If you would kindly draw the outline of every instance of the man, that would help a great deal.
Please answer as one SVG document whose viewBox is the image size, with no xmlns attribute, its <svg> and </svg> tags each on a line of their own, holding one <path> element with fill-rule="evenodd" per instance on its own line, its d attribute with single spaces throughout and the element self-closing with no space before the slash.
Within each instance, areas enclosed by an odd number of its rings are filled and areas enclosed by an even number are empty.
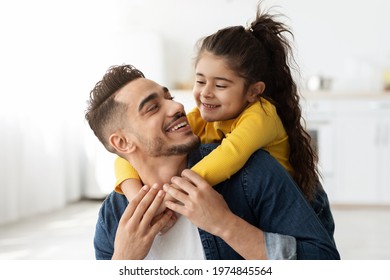
<svg viewBox="0 0 390 280">
<path fill-rule="evenodd" d="M 193 134 L 187 122 L 183 106 L 173 101 L 168 89 L 144 77 L 143 73 L 130 65 L 112 66 L 91 92 L 91 98 L 86 118 L 95 134 L 107 149 L 128 160 L 138 172 L 145 186 L 129 204 L 123 195 L 111 193 L 103 204 L 99 214 L 95 237 L 96 259 L 142 259 L 146 257 L 155 258 L 258 259 L 340 259 L 333 240 L 333 232 L 327 231 L 285 170 L 265 151 L 259 150 L 249 159 L 245 166 L 230 179 L 212 188 L 199 176 L 188 169 L 211 151 L 215 145 L 199 145 L 198 137 Z M 165 235 L 157 235 L 164 227 L 168 226 L 173 210 L 179 214 L 178 222 Z M 326 199 L 323 207 L 328 219 L 332 219 Z M 161 206 L 169 208 L 164 212 L 157 215 Z"/>
</svg>

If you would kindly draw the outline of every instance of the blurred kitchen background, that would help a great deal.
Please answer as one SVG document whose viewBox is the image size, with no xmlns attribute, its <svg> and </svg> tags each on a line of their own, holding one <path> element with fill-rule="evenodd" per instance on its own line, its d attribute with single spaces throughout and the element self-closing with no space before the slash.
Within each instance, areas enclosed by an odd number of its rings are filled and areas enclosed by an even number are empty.
<svg viewBox="0 0 390 280">
<path fill-rule="evenodd" d="M 231 25 L 247 25 L 254 17 L 258 0 L 77 0 L 0 1 L 0 151 L 0 259 L 93 259 L 93 232 L 101 199 L 114 188 L 113 155 L 107 152 L 95 137 L 83 118 L 90 91 L 110 65 L 130 63 L 141 69 L 147 76 L 170 88 L 178 101 L 182 101 L 188 110 L 194 106 L 192 95 L 194 45 L 199 38 Z M 329 195 L 336 222 L 336 241 L 343 259 L 390 259 L 390 121 L 390 35 L 390 2 L 386 0 L 337 0 L 320 1 L 300 0 L 290 1 L 264 0 L 263 5 L 287 16 L 284 20 L 293 29 L 296 60 L 300 68 L 299 84 L 302 91 L 302 106 L 307 125 L 319 154 L 324 186 Z"/>
</svg>

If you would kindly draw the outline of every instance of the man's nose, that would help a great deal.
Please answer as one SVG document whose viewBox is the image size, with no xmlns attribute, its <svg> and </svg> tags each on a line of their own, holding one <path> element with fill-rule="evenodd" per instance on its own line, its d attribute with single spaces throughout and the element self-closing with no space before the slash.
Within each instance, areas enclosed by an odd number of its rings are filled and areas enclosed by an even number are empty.
<svg viewBox="0 0 390 280">
<path fill-rule="evenodd" d="M 185 112 L 184 105 L 178 102 L 174 101 L 173 101 L 168 104 L 168 114 L 171 116 L 173 116 L 179 113 L 181 113 L 185 114 Z"/>
</svg>

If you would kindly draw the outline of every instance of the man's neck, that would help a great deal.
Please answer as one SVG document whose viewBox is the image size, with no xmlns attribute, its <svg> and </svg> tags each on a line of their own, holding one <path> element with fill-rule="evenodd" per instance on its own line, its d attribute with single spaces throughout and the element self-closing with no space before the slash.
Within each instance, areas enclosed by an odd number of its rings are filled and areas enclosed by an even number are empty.
<svg viewBox="0 0 390 280">
<path fill-rule="evenodd" d="M 175 155 L 177 156 L 161 157 L 156 157 L 145 159 L 132 159 L 132 165 L 137 171 L 144 185 L 146 184 L 151 186 L 152 184 L 157 183 L 161 186 L 165 183 L 169 183 L 172 177 L 180 175 L 183 170 L 187 167 L 187 155 Z"/>
</svg>

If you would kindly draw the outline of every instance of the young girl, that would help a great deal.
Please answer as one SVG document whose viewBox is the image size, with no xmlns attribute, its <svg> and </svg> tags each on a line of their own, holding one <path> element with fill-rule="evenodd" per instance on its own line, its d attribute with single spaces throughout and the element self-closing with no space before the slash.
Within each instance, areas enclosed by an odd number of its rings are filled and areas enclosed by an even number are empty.
<svg viewBox="0 0 390 280">
<path fill-rule="evenodd" d="M 221 142 L 219 146 L 192 168 L 213 186 L 227 179 L 242 168 L 253 152 L 261 148 L 266 150 L 281 163 L 294 179 L 309 201 L 314 201 L 319 178 L 317 167 L 317 156 L 310 145 L 310 137 L 303 127 L 298 92 L 289 67 L 289 59 L 292 55 L 290 45 L 283 33 L 291 34 L 284 24 L 275 20 L 274 15 L 262 14 L 259 10 L 255 19 L 247 29 L 241 26 L 230 27 L 220 30 L 200 41 L 199 50 L 195 61 L 196 79 L 193 92 L 197 107 L 188 114 L 188 120 L 195 134 L 199 136 L 202 143 Z M 116 178 L 116 191 L 121 192 L 130 200 L 142 186 L 136 172 L 126 160 L 119 158 L 115 162 Z"/>
</svg>

